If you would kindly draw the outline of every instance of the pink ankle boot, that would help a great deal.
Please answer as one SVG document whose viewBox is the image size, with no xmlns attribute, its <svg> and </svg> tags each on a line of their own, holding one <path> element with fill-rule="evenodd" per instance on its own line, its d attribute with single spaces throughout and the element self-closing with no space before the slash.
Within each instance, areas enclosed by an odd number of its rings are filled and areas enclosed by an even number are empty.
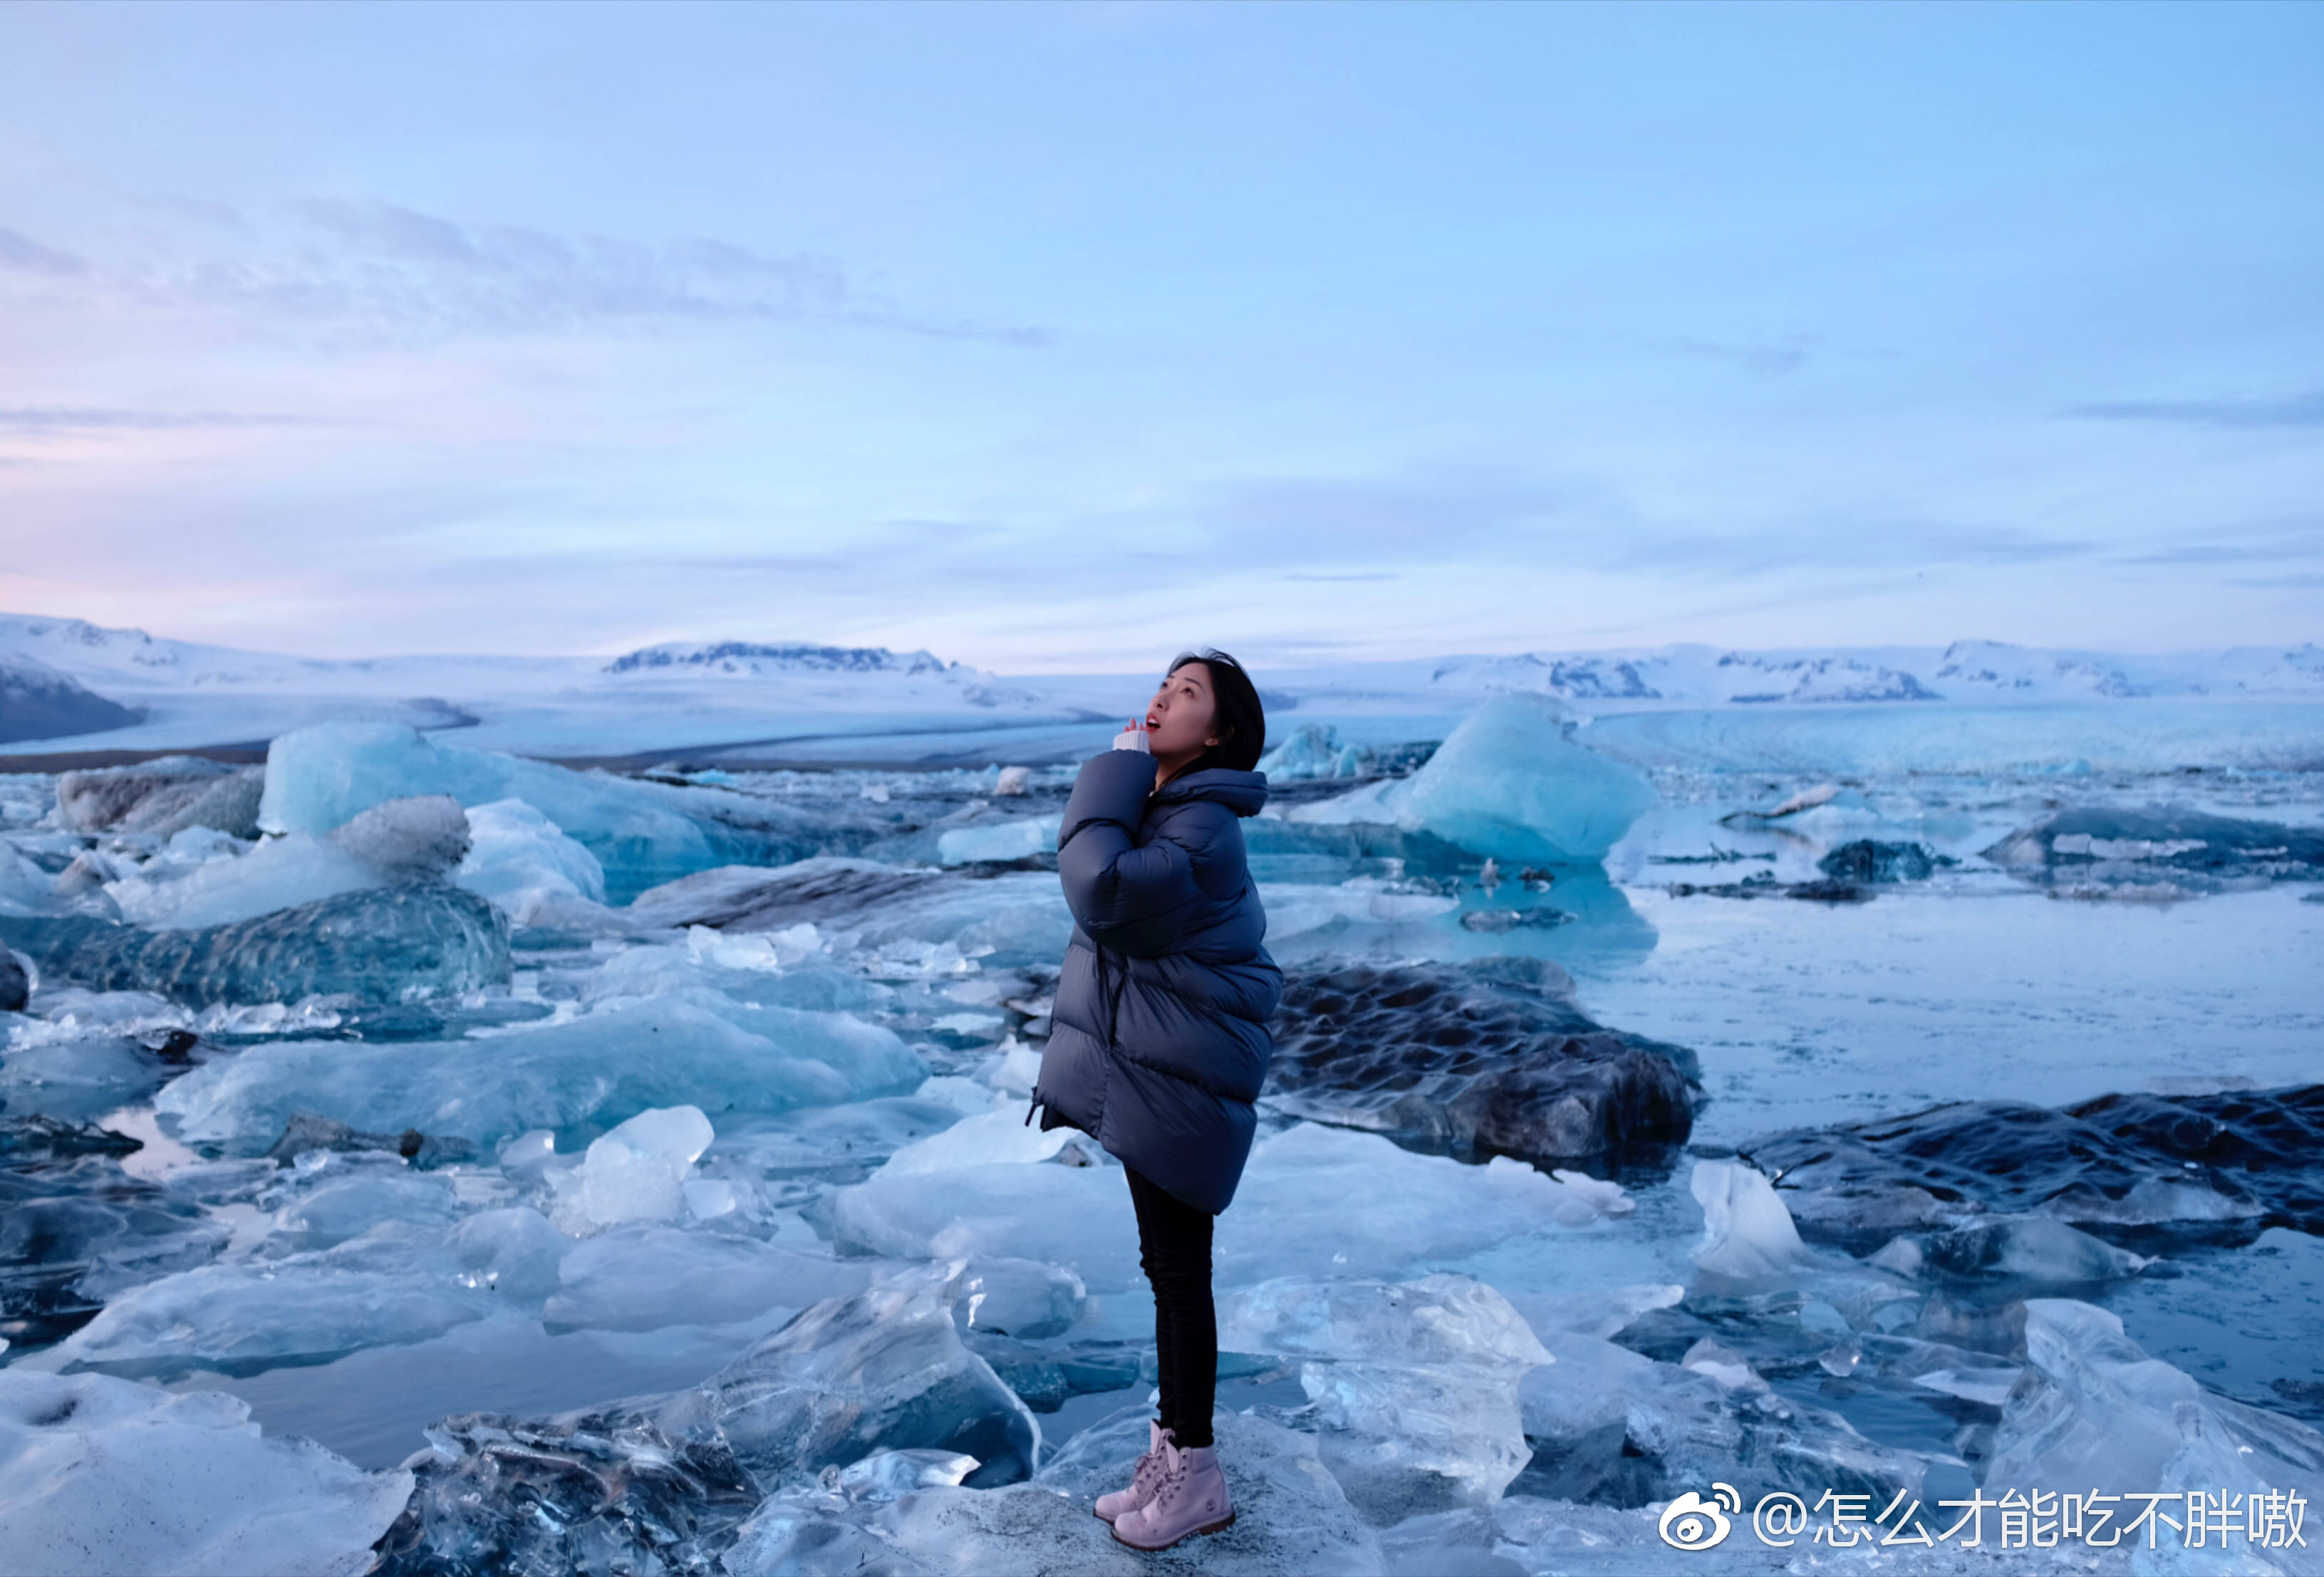
<svg viewBox="0 0 2324 1577">
<path fill-rule="evenodd" d="M 1149 1421 L 1150 1449 L 1138 1459 L 1130 1487 L 1102 1496 L 1095 1501 L 1094 1515 L 1111 1525 L 1120 1517 L 1148 1504 L 1159 1488 L 1165 1470 L 1164 1451 L 1166 1443 L 1172 1443 L 1172 1434 L 1161 1427 L 1157 1421 Z"/>
<path fill-rule="evenodd" d="M 1159 1487 L 1147 1505 L 1120 1516 L 1113 1523 L 1114 1538 L 1133 1547 L 1150 1551 L 1167 1548 L 1193 1535 L 1215 1533 L 1231 1526 L 1236 1518 L 1231 1495 L 1213 1446 L 1178 1450 L 1174 1439 L 1163 1442 L 1163 1471 Z"/>
</svg>

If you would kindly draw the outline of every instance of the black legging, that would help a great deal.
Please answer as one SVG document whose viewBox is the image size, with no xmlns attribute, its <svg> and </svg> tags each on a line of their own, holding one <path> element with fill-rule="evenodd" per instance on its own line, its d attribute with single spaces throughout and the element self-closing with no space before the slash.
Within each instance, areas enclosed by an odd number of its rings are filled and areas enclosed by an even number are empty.
<svg viewBox="0 0 2324 1577">
<path fill-rule="evenodd" d="M 1159 1421 L 1182 1450 L 1211 1446 L 1218 1352 L 1216 1319 L 1211 1287 L 1213 1215 L 1176 1198 L 1136 1171 L 1125 1167 L 1139 1231 L 1141 1265 L 1154 1292 L 1159 1385 Z"/>
</svg>

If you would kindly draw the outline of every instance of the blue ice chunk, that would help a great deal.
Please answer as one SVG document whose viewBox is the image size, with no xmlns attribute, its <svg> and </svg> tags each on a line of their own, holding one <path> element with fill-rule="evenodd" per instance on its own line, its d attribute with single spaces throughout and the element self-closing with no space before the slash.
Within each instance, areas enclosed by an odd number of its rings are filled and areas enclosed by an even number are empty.
<svg viewBox="0 0 2324 1577">
<path fill-rule="evenodd" d="M 716 788 L 688 788 L 567 769 L 500 753 L 440 745 L 401 724 L 333 723 L 292 731 L 275 739 L 270 747 L 259 824 L 269 832 L 325 833 L 390 798 L 445 794 L 471 807 L 517 798 L 530 806 L 598 859 L 613 901 L 623 901 L 648 887 L 735 860 L 778 863 L 821 852 L 830 830 L 797 808 Z"/>
<path fill-rule="evenodd" d="M 295 1112 L 310 1111 L 379 1132 L 412 1128 L 488 1145 L 537 1128 L 557 1130 L 559 1149 L 571 1149 L 644 1110 L 690 1104 L 706 1112 L 772 1112 L 908 1091 L 927 1076 L 927 1067 L 893 1032 L 842 1014 L 743 1004 L 702 991 L 606 1006 L 567 1021 L 469 1039 L 399 1044 L 283 1042 L 253 1047 L 234 1058 L 212 1063 L 167 1086 L 156 1102 L 188 1139 L 226 1144 L 246 1154 L 264 1149 Z"/>
<path fill-rule="evenodd" d="M 176 1394 L 97 1375 L 57 1376 L 14 1368 L 0 1372 L 0 1550 L 9 1570 L 70 1576 L 132 1572 L 360 1572 L 372 1561 L 370 1547 L 389 1527 L 411 1491 L 412 1475 L 400 1470 L 366 1474 L 309 1440 L 263 1436 L 244 1403 L 214 1390 Z"/>
<path fill-rule="evenodd" d="M 1378 769 L 1374 752 L 1365 747 L 1341 743 L 1335 728 L 1328 724 L 1306 724 L 1297 728 L 1290 738 L 1266 754 L 1257 766 L 1273 782 L 1367 777 Z"/>
<path fill-rule="evenodd" d="M 101 1314 L 57 1349 L 69 1365 L 129 1376 L 163 1378 L 203 1369 L 247 1375 L 287 1364 L 323 1362 L 369 1347 L 425 1340 L 493 1314 L 507 1302 L 478 1276 L 464 1274 L 441 1229 L 389 1219 L 349 1241 L 280 1259 L 217 1262 L 146 1283 L 107 1303 Z"/>
<path fill-rule="evenodd" d="M 567 835 L 537 808 L 520 799 L 505 799 L 474 807 L 467 816 L 473 841 L 456 879 L 460 885 L 493 900 L 521 925 L 553 918 L 558 910 L 576 904 L 603 903 L 607 890 L 604 865 L 586 847 Z"/>
<path fill-rule="evenodd" d="M 231 924 L 188 929 L 152 931 L 84 917 L 0 918 L 0 942 L 33 959 L 44 980 L 66 982 L 97 991 L 151 990 L 189 1005 L 295 1001 L 309 996 L 347 993 L 377 1002 L 412 1001 L 506 983 L 512 976 L 506 919 L 484 899 L 450 886 L 429 883 L 356 890 Z"/>
<path fill-rule="evenodd" d="M 1397 824 L 1409 830 L 1428 832 L 1477 853 L 1544 863 L 1596 862 L 1656 800 L 1655 790 L 1641 772 L 1577 743 L 1555 704 L 1539 696 L 1508 696 L 1488 703 L 1456 727 L 1425 765 L 1403 784 L 1395 806 Z"/>
</svg>

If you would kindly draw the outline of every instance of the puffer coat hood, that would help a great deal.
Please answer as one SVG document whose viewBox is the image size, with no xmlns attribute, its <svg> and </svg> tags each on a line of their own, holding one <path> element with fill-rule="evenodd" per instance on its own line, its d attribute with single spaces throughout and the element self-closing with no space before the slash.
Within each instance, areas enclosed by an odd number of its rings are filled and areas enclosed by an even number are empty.
<svg viewBox="0 0 2324 1577">
<path fill-rule="evenodd" d="M 1190 772 L 1153 791 L 1154 761 L 1141 752 L 1110 751 L 1084 763 L 1060 824 L 1058 864 L 1065 899 L 1076 923 L 1056 989 L 1052 1026 L 1034 1095 L 1045 1129 L 1068 1124 L 1090 1134 L 1121 1161 L 1183 1201 L 1216 1214 L 1231 1203 L 1252 1143 L 1258 1097 L 1273 1052 L 1268 1024 L 1281 995 L 1282 975 L 1262 945 L 1266 918 L 1248 869 L 1240 819 L 1262 808 L 1268 792 L 1264 774 L 1218 768 Z"/>
</svg>

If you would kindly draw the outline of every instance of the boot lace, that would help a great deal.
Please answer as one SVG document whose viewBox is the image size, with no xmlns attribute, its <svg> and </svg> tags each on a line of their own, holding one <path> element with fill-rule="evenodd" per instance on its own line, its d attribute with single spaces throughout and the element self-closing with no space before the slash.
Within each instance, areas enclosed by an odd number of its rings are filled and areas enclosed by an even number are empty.
<svg viewBox="0 0 2324 1577">
<path fill-rule="evenodd" d="M 1157 1461 L 1156 1469 L 1158 1480 L 1154 1496 L 1154 1504 L 1158 1511 L 1164 1502 L 1175 1499 L 1176 1492 L 1184 1485 L 1188 1476 L 1186 1453 L 1176 1448 L 1172 1443 L 1166 1442 L 1164 1451 Z"/>
</svg>

